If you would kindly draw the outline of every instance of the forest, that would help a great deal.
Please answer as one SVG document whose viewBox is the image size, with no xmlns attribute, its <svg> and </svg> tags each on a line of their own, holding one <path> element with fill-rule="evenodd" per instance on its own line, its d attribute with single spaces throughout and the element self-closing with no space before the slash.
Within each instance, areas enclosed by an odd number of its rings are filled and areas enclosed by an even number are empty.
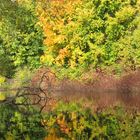
<svg viewBox="0 0 140 140">
<path fill-rule="evenodd" d="M 0 0 L 0 140 L 140 140 L 140 0 Z"/>
</svg>

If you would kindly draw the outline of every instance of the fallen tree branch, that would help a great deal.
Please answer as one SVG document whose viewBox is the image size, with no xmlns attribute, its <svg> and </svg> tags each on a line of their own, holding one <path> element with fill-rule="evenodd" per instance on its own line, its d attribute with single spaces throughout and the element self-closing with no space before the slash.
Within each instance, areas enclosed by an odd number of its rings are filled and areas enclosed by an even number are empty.
<svg viewBox="0 0 140 140">
<path fill-rule="evenodd" d="M 51 95 L 52 89 L 51 90 L 52 86 L 52 80 L 50 76 L 49 77 L 50 73 L 54 76 L 53 79 L 54 77 L 55 79 L 55 74 L 53 73 L 49 70 L 47 70 L 47 71 L 43 73 L 39 82 L 38 87 L 24 87 L 16 89 L 9 89 L 11 90 L 15 90 L 17 91 L 15 95 L 10 97 L 7 97 L 5 100 L 1 101 L 0 100 L 0 104 L 2 104 L 6 105 L 6 104 L 14 106 L 20 110 L 21 107 L 27 108 L 27 109 L 31 106 L 38 106 L 38 109 L 40 105 L 39 113 L 41 113 L 45 107 L 46 107 L 48 102 L 52 99 Z M 42 85 L 45 80 L 45 85 L 47 85 L 44 90 Z M 21 111 L 23 114 L 22 110 Z M 27 111 L 29 111 L 28 109 Z"/>
</svg>

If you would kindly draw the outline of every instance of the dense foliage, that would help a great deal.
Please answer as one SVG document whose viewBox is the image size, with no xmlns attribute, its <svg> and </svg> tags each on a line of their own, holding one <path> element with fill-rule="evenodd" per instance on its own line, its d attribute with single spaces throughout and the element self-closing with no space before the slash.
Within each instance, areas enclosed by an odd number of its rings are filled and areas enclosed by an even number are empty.
<svg viewBox="0 0 140 140">
<path fill-rule="evenodd" d="M 51 112 L 45 113 L 42 116 L 36 112 L 32 115 L 23 114 L 11 106 L 0 106 L 0 132 L 1 140 L 9 139 L 14 140 L 22 139 L 25 140 L 40 140 L 44 139 L 49 140 L 55 139 L 55 140 L 59 139 L 74 140 L 94 140 L 98 139 L 109 140 L 126 140 L 130 139 L 139 140 L 140 138 L 140 116 L 138 112 L 132 112 L 126 113 L 123 108 L 118 107 L 101 112 L 92 113 L 89 109 L 85 109 L 79 105 L 72 103 L 69 104 L 59 103 L 57 107 L 54 108 Z"/>
<path fill-rule="evenodd" d="M 140 19 L 139 15 L 140 4 L 139 0 L 92 0 L 59 0 L 55 1 L 37 0 L 20 0 L 16 1 L 8 0 L 0 1 L 1 14 L 0 23 L 0 65 L 1 75 L 9 77 L 12 76 L 16 67 L 20 67 L 27 65 L 31 68 L 36 68 L 42 65 L 50 66 L 61 70 L 60 74 L 64 76 L 68 75 L 73 78 L 75 76 L 80 75 L 80 71 L 89 70 L 101 69 L 105 70 L 109 68 L 115 73 L 131 70 L 136 70 L 140 65 L 140 48 L 139 43 L 140 45 Z M 9 72 L 8 69 L 12 69 Z"/>
<path fill-rule="evenodd" d="M 49 112 L 38 113 L 37 108 L 17 106 L 10 102 L 10 104 L 4 104 L 5 101 L 15 95 L 15 91 L 8 91 L 9 88 L 18 89 L 24 86 L 28 86 L 35 69 L 44 65 L 52 68 L 58 72 L 63 77 L 69 76 L 71 79 L 81 75 L 81 72 L 90 72 L 94 70 L 105 71 L 113 72 L 115 74 L 121 73 L 125 71 L 137 70 L 140 66 L 140 0 L 0 0 L 0 89 L 8 89 L 4 92 L 0 90 L 0 140 L 40 140 L 44 139 L 49 140 L 55 139 L 78 140 L 131 140 L 140 140 L 140 114 L 136 111 L 125 112 L 124 108 L 118 107 L 102 111 L 93 112 L 89 109 L 86 109 L 79 104 L 71 103 L 67 104 L 61 103 L 58 104 Z M 125 88 L 131 84 L 128 79 L 128 83 Z M 45 78 L 49 81 L 49 77 Z"/>
<path fill-rule="evenodd" d="M 70 0 L 64 1 L 53 1 L 48 4 L 43 1 L 38 4 L 37 11 L 40 18 L 40 24 L 42 25 L 46 38 L 43 43 L 46 45 L 45 54 L 41 57 L 41 61 L 48 66 L 55 66 L 68 69 L 75 69 L 76 72 L 79 69 L 85 68 L 88 69 L 95 69 L 99 68 L 103 69 L 109 67 L 113 67 L 114 71 L 129 70 L 133 70 L 137 69 L 140 65 L 140 58 L 139 54 L 140 50 L 140 41 L 139 37 L 140 29 L 140 16 L 139 18 L 140 0 L 78 0 L 74 1 Z"/>
<path fill-rule="evenodd" d="M 23 114 L 23 112 L 19 112 L 16 107 L 9 105 L 1 105 L 0 108 L 0 139 L 3 140 L 20 140 L 18 139 L 27 140 L 42 140 L 45 136 L 45 131 L 41 125 L 41 121 L 40 123 L 41 117 L 37 112 L 34 112 L 34 114 L 28 116 L 28 112 L 33 112 L 33 111 L 31 107 L 30 109 L 31 111 L 26 112 L 27 114 Z"/>
<path fill-rule="evenodd" d="M 46 129 L 48 133 L 48 137 L 45 139 L 58 139 L 62 138 L 68 140 L 96 140 L 100 139 L 105 140 L 124 140 L 133 139 L 138 140 L 140 137 L 140 117 L 138 113 L 137 112 L 133 113 L 126 113 L 124 109 L 119 107 L 115 107 L 114 109 L 109 109 L 105 111 L 101 112 L 92 113 L 89 109 L 85 109 L 83 108 L 79 105 L 73 103 L 67 104 L 60 103 L 54 110 L 45 116 L 44 114 L 44 118 L 45 120 L 42 122 L 46 128 Z"/>
<path fill-rule="evenodd" d="M 1 75 L 7 76 L 11 76 L 12 75 L 13 67 L 20 67 L 25 65 L 34 68 L 38 67 L 40 64 L 40 57 L 43 53 L 43 36 L 41 28 L 37 23 L 38 20 L 34 8 L 35 10 L 35 3 L 29 0 L 30 1 L 19 1 L 18 3 L 10 0 L 4 0 L 0 2 L 0 16 L 1 14 L 0 23 L 0 67 Z M 7 70 L 10 69 L 9 71 Z"/>
</svg>

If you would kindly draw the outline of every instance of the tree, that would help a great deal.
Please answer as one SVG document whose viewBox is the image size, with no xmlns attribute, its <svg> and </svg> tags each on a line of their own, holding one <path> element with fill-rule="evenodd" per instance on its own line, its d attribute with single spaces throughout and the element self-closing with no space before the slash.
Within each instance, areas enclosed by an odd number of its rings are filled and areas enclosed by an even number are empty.
<svg viewBox="0 0 140 140">
<path fill-rule="evenodd" d="M 139 1 L 131 0 L 126 0 L 122 1 L 118 0 L 84 0 L 70 1 L 53 1 L 49 3 L 46 7 L 40 6 L 38 9 L 40 17 L 40 22 L 43 27 L 44 33 L 46 37 L 43 43 L 47 46 L 44 54 L 41 58 L 42 62 L 47 65 L 60 67 L 64 68 L 76 68 L 78 71 L 78 67 L 82 67 L 94 69 L 99 68 L 103 69 L 111 66 L 116 67 L 116 64 L 123 69 L 134 69 L 134 66 L 139 67 L 138 63 L 139 61 L 139 55 L 135 52 L 139 52 L 140 48 L 138 46 L 137 48 L 132 45 L 135 37 L 133 36 L 135 32 L 140 24 L 139 15 Z"/>
<path fill-rule="evenodd" d="M 0 10 L 1 15 L 0 22 L 0 50 L 3 51 L 5 57 L 9 57 L 8 58 L 13 65 L 17 67 L 18 66 L 20 67 L 26 65 L 32 68 L 38 67 L 40 64 L 40 57 L 43 53 L 43 36 L 41 27 L 37 24 L 38 21 L 35 12 L 35 6 L 34 2 L 30 1 L 23 1 L 13 2 L 10 0 L 3 0 L 0 2 L 0 6 L 1 12 Z"/>
</svg>

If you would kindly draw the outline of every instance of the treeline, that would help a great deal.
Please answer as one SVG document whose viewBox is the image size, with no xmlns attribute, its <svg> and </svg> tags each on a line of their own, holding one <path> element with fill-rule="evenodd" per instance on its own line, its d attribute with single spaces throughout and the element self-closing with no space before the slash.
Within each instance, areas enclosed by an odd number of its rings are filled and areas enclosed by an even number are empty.
<svg viewBox="0 0 140 140">
<path fill-rule="evenodd" d="M 5 92 L 0 92 L 0 102 L 3 103 L 8 98 L 14 96 L 16 91 L 9 91 L 8 89 L 18 89 L 24 86 L 27 87 L 33 75 L 35 70 L 41 67 L 49 67 L 55 71 L 58 77 L 64 77 L 75 78 L 89 71 L 107 71 L 114 74 L 120 74 L 125 71 L 128 72 L 137 70 L 140 66 L 140 0 L 0 0 L 0 88 L 7 89 Z M 127 140 L 129 139 L 140 140 L 140 113 L 136 110 L 129 111 L 119 107 L 115 107 L 111 109 L 93 111 L 93 112 L 80 104 L 68 103 L 54 103 L 50 111 L 39 113 L 37 108 L 30 106 L 28 108 L 21 106 L 16 106 L 12 104 L 0 104 L 0 140 L 20 140 L 18 139 L 26 140 L 58 139 L 93 140 L 99 139 L 112 140 Z M 14 101 L 20 102 L 25 101 L 21 98 Z M 128 91 L 132 92 L 127 88 L 127 84 L 124 84 Z M 130 80 L 126 80 L 131 84 Z M 29 110 L 24 114 L 25 110 Z"/>
<path fill-rule="evenodd" d="M 0 3 L 0 11 L 1 15 L 0 24 L 0 68 L 1 74 L 7 77 L 11 77 L 14 73 L 14 71 L 17 67 L 21 67 L 27 66 L 32 69 L 37 68 L 43 65 L 54 68 L 55 70 L 59 69 L 64 76 L 74 77 L 80 75 L 84 71 L 94 70 L 99 69 L 104 70 L 108 69 L 116 74 L 126 71 L 135 70 L 139 68 L 140 64 L 140 35 L 140 16 L 139 18 L 140 0 L 76 0 L 54 1 L 38 0 L 34 1 L 28 0 L 20 0 L 16 1 L 8 0 L 2 0 Z"/>
<path fill-rule="evenodd" d="M 0 23 L 0 69 L 1 75 L 8 77 L 12 77 L 16 68 L 21 67 L 27 66 L 32 69 L 36 68 L 40 66 L 40 57 L 43 53 L 43 32 L 41 28 L 37 23 L 38 19 L 36 15 L 35 8 L 35 2 L 30 1 L 19 0 L 21 1 L 2 0 L 0 3 L 0 12 L 1 16 Z"/>
<path fill-rule="evenodd" d="M 37 5 L 37 10 L 39 17 L 46 39 L 44 40 L 45 48 L 44 54 L 41 58 L 41 62 L 46 65 L 63 69 L 63 73 L 69 74 L 70 77 L 75 76 L 82 71 L 87 70 L 87 71 L 92 70 L 99 69 L 104 70 L 109 69 L 116 74 L 121 73 L 124 71 L 129 71 L 138 69 L 140 65 L 139 50 L 140 52 L 140 40 L 139 36 L 140 32 L 140 16 L 139 18 L 140 0 L 75 0 L 77 1 L 69 0 L 71 1 L 65 0 L 67 1 L 53 1 L 48 4 L 46 2 L 47 7 L 42 1 Z M 76 73 L 73 76 L 72 73 Z"/>
</svg>

